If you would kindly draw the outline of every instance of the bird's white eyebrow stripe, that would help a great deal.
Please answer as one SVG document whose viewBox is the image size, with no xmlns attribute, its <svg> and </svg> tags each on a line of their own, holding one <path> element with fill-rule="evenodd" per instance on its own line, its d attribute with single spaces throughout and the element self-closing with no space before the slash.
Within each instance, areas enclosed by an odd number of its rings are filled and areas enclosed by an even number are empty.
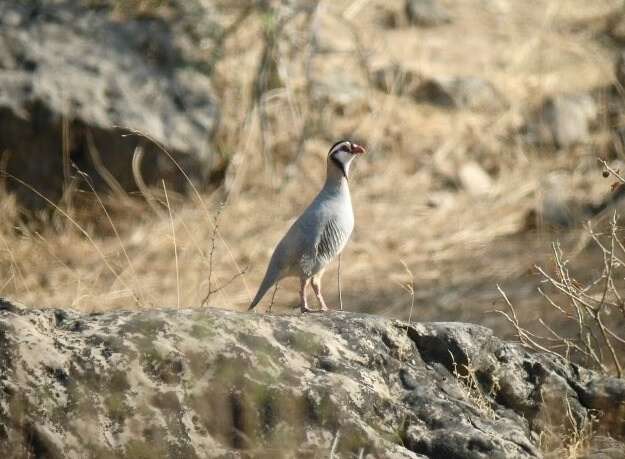
<svg viewBox="0 0 625 459">
<path fill-rule="evenodd" d="M 337 152 L 345 149 L 345 147 L 349 147 L 350 143 L 351 142 L 345 141 L 335 146 L 330 153 L 331 155 Z"/>
</svg>

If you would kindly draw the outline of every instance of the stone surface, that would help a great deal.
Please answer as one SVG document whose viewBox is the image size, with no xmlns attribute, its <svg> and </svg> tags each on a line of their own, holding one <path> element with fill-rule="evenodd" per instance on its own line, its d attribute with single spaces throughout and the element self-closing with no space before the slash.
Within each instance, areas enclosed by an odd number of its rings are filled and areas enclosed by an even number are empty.
<svg viewBox="0 0 625 459">
<path fill-rule="evenodd" d="M 368 110 L 369 106 L 369 99 L 362 83 L 352 76 L 342 73 L 327 73 L 324 78 L 314 82 L 312 90 L 312 94 L 314 102 L 320 109 L 331 108 L 336 114 L 349 116 L 355 114 Z"/>
<path fill-rule="evenodd" d="M 492 180 L 489 174 L 477 163 L 473 161 L 469 161 L 469 162 L 462 164 L 459 169 L 458 174 L 459 181 L 462 187 L 473 196 L 481 196 L 488 193 L 492 188 Z"/>
<path fill-rule="evenodd" d="M 406 0 L 405 9 L 408 20 L 412 24 L 425 27 L 431 27 L 451 22 L 451 17 L 447 10 L 442 6 L 438 0 Z"/>
<path fill-rule="evenodd" d="M 144 144 L 145 156 L 141 169 L 147 183 L 163 177 L 178 187 L 185 181 L 173 164 L 150 142 L 142 142 L 136 137 L 121 137 L 124 132 L 114 127 L 121 126 L 139 130 L 164 145 L 197 181 L 205 179 L 215 167 L 210 142 L 218 121 L 218 108 L 209 77 L 189 51 L 197 44 L 199 24 L 184 19 L 210 17 L 208 10 L 194 15 L 189 11 L 196 2 L 168 2 L 169 8 L 180 16 L 170 23 L 162 16 L 143 14 L 123 14 L 123 2 L 104 0 L 96 2 L 55 0 L 36 2 L 8 0 L 0 2 L 0 150 L 8 172 L 33 185 L 42 193 L 54 200 L 58 199 L 69 172 L 74 174 L 69 161 L 93 176 L 97 186 L 111 185 L 102 178 L 108 173 L 125 189 L 137 189 L 130 165 L 135 146 Z M 25 188 L 10 181 L 25 204 L 41 205 L 42 201 Z M 62 158 L 64 154 L 69 158 L 64 169 Z"/>
<path fill-rule="evenodd" d="M 506 107 L 507 104 L 502 94 L 488 81 L 478 77 L 470 76 L 459 76 L 457 77 L 436 77 L 425 80 L 414 92 L 415 99 L 420 102 L 424 102 L 448 108 L 464 108 L 481 111 L 495 111 Z"/>
<path fill-rule="evenodd" d="M 13 457 L 77 458 L 82 457 L 328 457 L 336 439 L 335 457 L 526 458 L 543 456 L 536 443 L 548 433 L 566 432 L 571 422 L 584 423 L 595 410 L 604 410 L 595 429 L 615 441 L 598 443 L 601 451 L 622 448 L 625 408 L 625 382 L 605 377 L 550 356 L 531 354 L 516 345 L 499 340 L 485 327 L 459 323 L 406 323 L 368 315 L 347 313 L 266 315 L 235 312 L 215 309 L 126 311 L 87 315 L 65 310 L 28 310 L 3 300 L 0 310 L 0 449 Z"/>
<path fill-rule="evenodd" d="M 590 135 L 590 128 L 599 111 L 593 98 L 587 94 L 562 94 L 548 97 L 536 112 L 532 114 L 526 126 L 526 137 L 529 142 L 534 144 L 559 148 L 566 148 L 589 141 Z"/>
</svg>

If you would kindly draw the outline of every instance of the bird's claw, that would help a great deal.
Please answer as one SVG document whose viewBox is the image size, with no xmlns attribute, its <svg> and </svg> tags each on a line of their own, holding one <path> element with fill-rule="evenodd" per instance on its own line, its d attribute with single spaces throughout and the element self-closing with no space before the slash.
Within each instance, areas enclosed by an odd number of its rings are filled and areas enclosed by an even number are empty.
<svg viewBox="0 0 625 459">
<path fill-rule="evenodd" d="M 301 306 L 300 308 L 302 313 L 317 313 L 326 312 L 329 310 L 327 306 L 323 306 L 319 309 L 312 309 L 307 306 Z"/>
</svg>

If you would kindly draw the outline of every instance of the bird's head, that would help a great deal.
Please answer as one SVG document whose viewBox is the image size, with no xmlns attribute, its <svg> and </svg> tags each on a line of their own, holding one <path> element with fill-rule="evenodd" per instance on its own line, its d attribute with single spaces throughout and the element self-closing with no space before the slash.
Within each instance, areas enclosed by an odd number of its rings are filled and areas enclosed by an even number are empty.
<svg viewBox="0 0 625 459">
<path fill-rule="evenodd" d="M 346 179 L 348 178 L 350 165 L 354 158 L 359 155 L 363 154 L 366 152 L 365 148 L 357 144 L 347 140 L 343 140 L 336 143 L 330 148 L 328 158 L 329 165 L 336 167 Z"/>
</svg>

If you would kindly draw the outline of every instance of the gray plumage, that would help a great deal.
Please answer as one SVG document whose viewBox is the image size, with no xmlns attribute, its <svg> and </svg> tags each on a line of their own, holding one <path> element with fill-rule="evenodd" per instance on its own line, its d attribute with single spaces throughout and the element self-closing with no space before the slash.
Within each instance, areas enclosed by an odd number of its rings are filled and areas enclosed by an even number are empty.
<svg viewBox="0 0 625 459">
<path fill-rule="evenodd" d="M 249 308 L 254 308 L 272 286 L 282 278 L 294 276 L 302 280 L 301 295 L 303 311 L 308 311 L 305 295 L 305 290 L 309 280 L 313 280 L 313 288 L 323 309 L 327 308 L 320 293 L 320 278 L 325 268 L 345 247 L 354 227 L 354 217 L 347 179 L 350 163 L 355 154 L 364 152 L 363 148 L 345 140 L 334 145 L 328 157 L 326 181 L 322 189 L 302 214 L 292 225 L 275 249 L 263 280 Z"/>
</svg>

